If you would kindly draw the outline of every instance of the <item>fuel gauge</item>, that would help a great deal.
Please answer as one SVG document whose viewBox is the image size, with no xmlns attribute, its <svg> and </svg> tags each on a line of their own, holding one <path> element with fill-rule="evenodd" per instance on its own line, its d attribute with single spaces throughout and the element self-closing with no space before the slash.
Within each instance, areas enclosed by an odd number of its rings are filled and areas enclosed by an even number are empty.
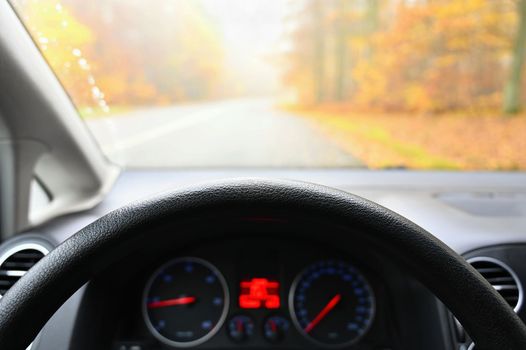
<svg viewBox="0 0 526 350">
<path fill-rule="evenodd" d="M 253 321 L 249 316 L 239 315 L 234 317 L 228 322 L 227 329 L 229 335 L 231 339 L 235 341 L 240 343 L 246 341 L 251 338 L 254 334 L 254 330 L 255 326 Z"/>
<path fill-rule="evenodd" d="M 265 339 L 272 343 L 277 343 L 283 340 L 290 327 L 290 322 L 286 319 L 280 316 L 271 316 L 265 321 L 264 326 L 263 332 Z"/>
</svg>

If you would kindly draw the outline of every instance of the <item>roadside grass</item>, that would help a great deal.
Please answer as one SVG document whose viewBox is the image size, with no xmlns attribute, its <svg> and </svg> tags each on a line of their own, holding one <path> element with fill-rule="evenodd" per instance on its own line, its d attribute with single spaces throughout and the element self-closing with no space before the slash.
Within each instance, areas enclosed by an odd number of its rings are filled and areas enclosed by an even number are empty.
<svg viewBox="0 0 526 350">
<path fill-rule="evenodd" d="M 526 170 L 526 115 L 511 117 L 492 115 L 474 115 L 457 113 L 437 116 L 430 116 L 349 112 L 344 108 L 326 107 L 311 109 L 285 108 L 290 111 L 308 118 L 314 128 L 337 143 L 343 149 L 359 158 L 370 168 L 395 168 L 453 170 Z"/>
</svg>

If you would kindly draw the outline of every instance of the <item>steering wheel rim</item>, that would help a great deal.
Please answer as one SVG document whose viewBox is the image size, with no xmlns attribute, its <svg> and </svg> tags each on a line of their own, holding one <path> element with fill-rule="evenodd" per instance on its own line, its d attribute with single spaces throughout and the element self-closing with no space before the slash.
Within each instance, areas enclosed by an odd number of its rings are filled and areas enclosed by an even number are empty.
<svg viewBox="0 0 526 350">
<path fill-rule="evenodd" d="M 352 194 L 313 184 L 287 181 L 275 181 L 259 179 L 243 179 L 209 183 L 176 191 L 123 207 L 108 214 L 82 229 L 52 251 L 22 277 L 0 300 L 0 349 L 25 349 L 31 342 L 56 310 L 80 287 L 115 261 L 118 257 L 131 251 L 135 242 L 145 239 L 150 228 L 169 219 L 174 222 L 189 216 L 198 216 L 226 209 L 234 211 L 239 210 L 269 208 L 300 211 L 308 215 L 315 213 L 327 219 L 339 221 L 363 234 L 383 242 L 389 248 L 386 252 L 438 297 L 456 316 L 476 343 L 478 349 L 526 349 L 526 326 L 496 291 L 464 259 L 435 237 L 407 219 L 379 205 Z"/>
</svg>

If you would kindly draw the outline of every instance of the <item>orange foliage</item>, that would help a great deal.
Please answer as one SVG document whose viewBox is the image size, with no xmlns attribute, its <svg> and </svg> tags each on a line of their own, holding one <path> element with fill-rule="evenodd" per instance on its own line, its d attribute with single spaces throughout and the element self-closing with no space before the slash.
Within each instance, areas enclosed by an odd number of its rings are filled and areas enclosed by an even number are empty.
<svg viewBox="0 0 526 350">
<path fill-rule="evenodd" d="M 131 107 L 145 105 L 160 105 L 178 101 L 214 97 L 219 94 L 223 67 L 223 54 L 220 36 L 197 2 L 178 1 L 176 9 L 172 0 L 159 0 L 152 6 L 134 6 L 128 2 L 115 0 L 89 1 L 64 0 L 60 3 L 54 0 L 14 0 L 14 4 L 41 50 L 74 102 L 84 114 L 108 112 L 111 105 Z"/>
<path fill-rule="evenodd" d="M 335 67 L 336 58 L 342 51 L 335 42 L 340 34 L 333 23 L 338 20 L 337 9 L 328 5 L 324 10 L 324 25 L 315 28 L 311 21 L 297 21 L 296 30 L 289 38 L 294 50 L 289 54 L 285 83 L 300 96 L 312 95 L 313 66 L 305 53 L 313 53 L 314 44 L 311 34 L 314 30 L 323 32 L 326 44 L 322 55 L 325 72 L 325 102 L 338 101 L 332 87 L 334 81 L 343 75 L 346 82 L 346 103 L 356 109 L 432 113 L 460 110 L 496 110 L 502 105 L 502 91 L 507 73 L 517 18 L 514 0 L 438 0 L 420 1 L 380 0 L 364 2 L 371 8 L 361 2 L 346 1 L 347 12 L 339 15 L 354 20 L 346 22 L 345 69 L 338 71 Z M 312 7 L 306 6 L 304 16 L 313 16 Z"/>
</svg>

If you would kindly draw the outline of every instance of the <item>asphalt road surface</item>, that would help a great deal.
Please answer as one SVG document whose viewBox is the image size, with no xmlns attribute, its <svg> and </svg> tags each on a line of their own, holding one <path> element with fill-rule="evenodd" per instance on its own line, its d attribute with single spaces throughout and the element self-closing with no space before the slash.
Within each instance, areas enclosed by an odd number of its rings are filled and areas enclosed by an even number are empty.
<svg viewBox="0 0 526 350">
<path fill-rule="evenodd" d="M 130 113 L 103 118 L 88 120 L 88 125 L 93 132 L 104 150 L 112 160 L 130 167 L 313 167 L 363 167 L 361 162 L 315 129 L 311 123 L 302 117 L 276 109 L 271 99 L 242 99 L 189 105 L 164 107 L 139 110 Z"/>
</svg>

